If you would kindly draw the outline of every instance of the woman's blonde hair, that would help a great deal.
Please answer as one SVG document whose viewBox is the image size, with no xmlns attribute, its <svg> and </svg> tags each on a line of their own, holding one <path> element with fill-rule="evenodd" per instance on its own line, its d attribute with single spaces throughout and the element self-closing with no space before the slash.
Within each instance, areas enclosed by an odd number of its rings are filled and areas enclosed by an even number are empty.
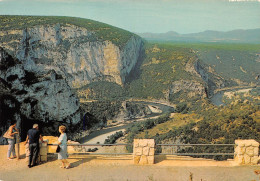
<svg viewBox="0 0 260 181">
<path fill-rule="evenodd" d="M 64 125 L 60 125 L 62 126 L 59 126 L 59 130 L 63 133 L 65 132 L 66 128 Z"/>
</svg>

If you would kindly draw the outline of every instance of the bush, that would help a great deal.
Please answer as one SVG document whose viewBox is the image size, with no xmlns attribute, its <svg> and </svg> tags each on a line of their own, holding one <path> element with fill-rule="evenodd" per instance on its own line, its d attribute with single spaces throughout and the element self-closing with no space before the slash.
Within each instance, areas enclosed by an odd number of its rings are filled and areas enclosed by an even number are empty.
<svg viewBox="0 0 260 181">
<path fill-rule="evenodd" d="M 176 112 L 180 113 L 184 113 L 184 114 L 188 113 L 189 109 L 187 105 L 187 103 L 183 102 L 184 103 L 179 103 L 176 107 Z"/>
<path fill-rule="evenodd" d="M 94 148 L 94 149 L 89 148 L 87 152 L 94 152 L 98 150 L 98 148 Z"/>
<path fill-rule="evenodd" d="M 114 144 L 116 141 L 118 139 L 124 135 L 122 131 L 118 131 L 120 132 L 117 132 L 114 134 L 110 136 L 108 136 L 107 140 L 106 138 L 104 144 Z"/>
</svg>

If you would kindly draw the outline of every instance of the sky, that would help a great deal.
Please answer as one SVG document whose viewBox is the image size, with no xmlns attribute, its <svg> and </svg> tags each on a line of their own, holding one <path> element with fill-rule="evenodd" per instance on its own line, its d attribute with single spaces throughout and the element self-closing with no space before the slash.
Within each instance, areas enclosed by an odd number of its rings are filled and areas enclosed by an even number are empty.
<svg viewBox="0 0 260 181">
<path fill-rule="evenodd" d="M 85 18 L 95 20 L 128 30 L 132 32 L 139 33 L 149 32 L 156 33 L 164 33 L 170 31 L 174 31 L 183 34 L 201 32 L 207 30 L 228 31 L 236 29 L 251 29 L 260 28 L 260 0 L 0 0 L 0 15 L 42 15 L 69 16 Z"/>
</svg>

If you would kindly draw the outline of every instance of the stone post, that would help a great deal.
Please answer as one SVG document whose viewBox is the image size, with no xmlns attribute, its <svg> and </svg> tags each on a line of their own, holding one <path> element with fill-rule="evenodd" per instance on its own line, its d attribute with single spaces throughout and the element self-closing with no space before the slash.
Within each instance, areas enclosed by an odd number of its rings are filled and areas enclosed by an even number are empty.
<svg viewBox="0 0 260 181">
<path fill-rule="evenodd" d="M 47 162 L 48 147 L 48 140 L 43 140 L 47 143 L 40 143 L 40 156 L 39 154 L 40 158 L 40 161 L 43 162 Z"/>
<path fill-rule="evenodd" d="M 16 154 L 18 161 L 20 158 L 20 135 L 19 134 L 15 134 L 16 138 L 16 144 L 17 156 Z"/>
<path fill-rule="evenodd" d="M 258 152 L 259 154 L 259 144 L 257 141 L 250 139 L 252 140 L 235 140 L 235 154 L 234 158 L 235 162 L 239 164 L 239 165 L 243 165 L 248 164 L 254 165 L 258 163 L 259 157 Z"/>
<path fill-rule="evenodd" d="M 134 139 L 134 145 L 133 150 L 134 164 L 139 164 L 143 165 L 148 164 L 154 164 L 154 159 L 155 147 L 155 143 L 154 139 Z"/>
</svg>

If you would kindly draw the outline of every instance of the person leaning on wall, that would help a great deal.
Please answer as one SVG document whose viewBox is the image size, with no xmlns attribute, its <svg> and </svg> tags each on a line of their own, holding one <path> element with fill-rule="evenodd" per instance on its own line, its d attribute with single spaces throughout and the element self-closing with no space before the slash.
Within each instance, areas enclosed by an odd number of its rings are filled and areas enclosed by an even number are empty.
<svg viewBox="0 0 260 181">
<path fill-rule="evenodd" d="M 38 124 L 34 124 L 32 129 L 29 130 L 27 134 L 27 139 L 26 137 L 25 146 L 29 139 L 29 149 L 30 153 L 29 156 L 29 160 L 28 167 L 30 168 L 34 166 L 36 166 L 36 162 L 39 152 L 39 138 L 44 144 L 45 142 L 43 139 L 40 133 Z"/>
<path fill-rule="evenodd" d="M 10 160 L 13 158 L 16 158 L 15 147 L 15 140 L 14 136 L 15 134 L 19 134 L 18 129 L 16 127 L 16 123 L 15 123 L 13 124 L 12 124 L 4 135 L 3 137 L 7 138 L 9 146 L 8 145 L 7 159 Z M 12 158 L 11 156 L 11 152 L 13 156 Z"/>
</svg>

